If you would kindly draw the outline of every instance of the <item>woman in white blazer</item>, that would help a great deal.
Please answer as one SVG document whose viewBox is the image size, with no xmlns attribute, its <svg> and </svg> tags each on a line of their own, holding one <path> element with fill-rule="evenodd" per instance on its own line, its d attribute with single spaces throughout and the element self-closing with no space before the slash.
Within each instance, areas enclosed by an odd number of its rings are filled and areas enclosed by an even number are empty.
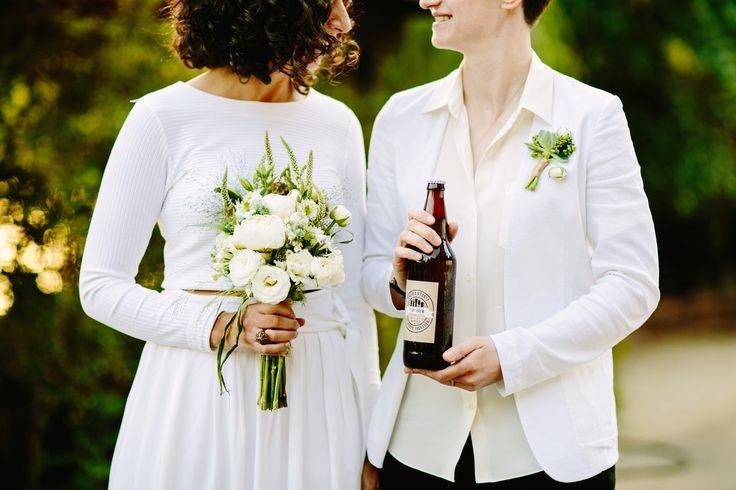
<svg viewBox="0 0 736 490">
<path fill-rule="evenodd" d="M 413 254 L 407 244 L 425 245 L 432 240 L 421 212 L 427 180 L 436 176 L 449 129 L 465 119 L 453 117 L 462 100 L 472 100 L 471 85 L 461 80 L 486 62 L 497 68 L 529 55 L 528 76 L 514 116 L 528 115 L 523 141 L 544 130 L 568 129 L 577 148 L 563 166 L 565 178 L 557 181 L 544 172 L 535 191 L 524 188 L 538 162 L 522 142 L 507 148 L 503 165 L 515 165 L 498 215 L 498 247 L 502 254 L 503 330 L 489 335 L 465 335 L 464 310 L 456 305 L 454 346 L 445 356 L 457 364 L 439 373 L 425 373 L 444 385 L 424 410 L 462 418 L 463 440 L 478 408 L 473 398 L 491 389 L 503 399 L 513 398 L 525 440 L 539 468 L 558 482 L 577 482 L 599 474 L 618 460 L 617 431 L 611 348 L 645 322 L 659 302 L 657 246 L 652 218 L 622 104 L 617 96 L 581 83 L 546 66 L 530 48 L 528 5 L 545 7 L 547 1 L 421 0 L 420 5 L 434 14 L 433 39 L 435 46 L 464 52 L 463 66 L 443 79 L 393 95 L 380 112 L 374 125 L 369 154 L 366 244 L 363 267 L 362 289 L 370 305 L 387 315 L 403 318 L 400 302 L 389 284 L 394 275 L 402 287 L 401 263 Z M 395 430 L 409 375 L 402 364 L 402 336 L 400 332 L 371 421 L 368 438 L 368 459 L 380 469 Z M 458 220 L 460 237 L 468 226 L 484 227 L 469 196 L 481 192 L 477 170 L 476 180 L 456 178 L 457 186 L 468 201 L 453 208 L 448 201 L 448 216 Z M 458 281 L 477 277 L 480 282 L 487 271 L 473 270 L 458 276 Z M 449 477 L 442 468 L 429 472 L 452 481 L 451 463 Z M 461 446 L 449 440 L 453 457 L 460 456 Z M 483 472 L 477 466 L 484 463 L 476 454 L 476 477 Z M 431 436 L 444 429 L 438 422 Z M 492 244 L 476 243 L 479 251 Z M 463 388 L 451 385 L 462 379 Z M 417 452 L 435 450 L 417 447 Z"/>
</svg>

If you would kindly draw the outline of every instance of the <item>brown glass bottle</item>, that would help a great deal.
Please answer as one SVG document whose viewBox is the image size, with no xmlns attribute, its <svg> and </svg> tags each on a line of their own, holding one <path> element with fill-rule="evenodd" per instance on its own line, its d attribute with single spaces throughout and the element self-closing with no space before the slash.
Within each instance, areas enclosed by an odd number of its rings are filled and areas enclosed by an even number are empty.
<svg viewBox="0 0 736 490">
<path fill-rule="evenodd" d="M 404 347 L 403 358 L 405 367 L 432 370 L 443 369 L 449 365 L 441 355 L 452 346 L 456 265 L 456 259 L 450 246 L 444 198 L 445 182 L 437 180 L 430 180 L 427 186 L 427 195 L 424 209 L 435 217 L 435 221 L 432 227 L 443 241 L 428 254 L 418 250 L 423 256 L 419 262 L 411 260 L 407 262 L 407 280 L 405 306 L 406 317 L 403 323 L 404 332 Z"/>
</svg>

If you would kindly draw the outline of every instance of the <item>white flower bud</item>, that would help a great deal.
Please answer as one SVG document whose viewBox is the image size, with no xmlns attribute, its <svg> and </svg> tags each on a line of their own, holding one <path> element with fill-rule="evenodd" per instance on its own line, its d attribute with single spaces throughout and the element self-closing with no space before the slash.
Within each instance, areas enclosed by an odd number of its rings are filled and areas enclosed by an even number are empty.
<svg viewBox="0 0 736 490">
<path fill-rule="evenodd" d="M 345 206 L 339 205 L 331 210 L 330 215 L 331 218 L 336 221 L 339 226 L 344 227 L 349 226 L 352 216 L 349 210 Z"/>
<path fill-rule="evenodd" d="M 548 172 L 548 175 L 555 180 L 560 181 L 564 179 L 566 175 L 566 169 L 560 166 L 554 165 L 556 166 L 551 166 Z"/>
</svg>

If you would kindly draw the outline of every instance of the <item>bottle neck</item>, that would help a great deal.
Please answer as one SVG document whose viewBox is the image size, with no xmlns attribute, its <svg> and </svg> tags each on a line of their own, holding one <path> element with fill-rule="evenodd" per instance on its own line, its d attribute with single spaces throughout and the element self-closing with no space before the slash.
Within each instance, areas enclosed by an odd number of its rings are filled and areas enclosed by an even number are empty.
<svg viewBox="0 0 736 490">
<path fill-rule="evenodd" d="M 435 223 L 431 226 L 440 236 L 444 240 L 446 240 L 448 235 L 446 214 L 444 196 L 444 189 L 437 188 L 428 190 L 425 205 L 425 211 L 433 215 L 435 219 Z"/>
</svg>

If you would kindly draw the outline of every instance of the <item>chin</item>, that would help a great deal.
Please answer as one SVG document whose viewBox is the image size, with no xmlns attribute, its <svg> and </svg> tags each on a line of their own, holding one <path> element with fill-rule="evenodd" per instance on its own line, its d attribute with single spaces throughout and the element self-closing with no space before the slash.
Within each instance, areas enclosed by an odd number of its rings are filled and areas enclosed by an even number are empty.
<svg viewBox="0 0 736 490">
<path fill-rule="evenodd" d="M 435 34 L 434 33 L 431 39 L 431 42 L 434 47 L 438 49 L 450 50 L 457 51 L 456 46 L 445 36 Z"/>
</svg>

